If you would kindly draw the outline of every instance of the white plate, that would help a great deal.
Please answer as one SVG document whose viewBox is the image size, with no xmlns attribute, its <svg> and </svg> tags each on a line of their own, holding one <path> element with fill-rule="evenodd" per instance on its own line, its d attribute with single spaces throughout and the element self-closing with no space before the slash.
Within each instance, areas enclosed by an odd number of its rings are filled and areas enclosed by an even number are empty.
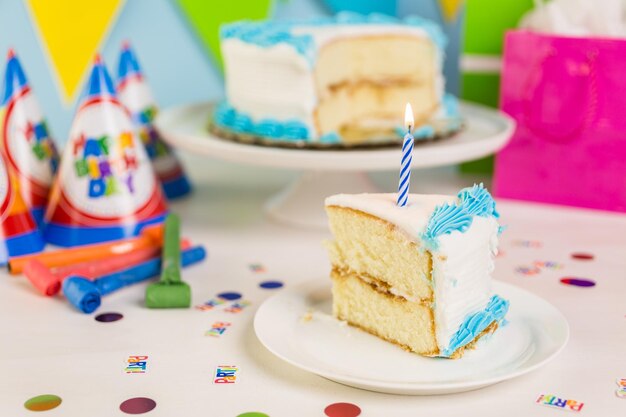
<svg viewBox="0 0 626 417">
<path fill-rule="evenodd" d="M 269 299 L 261 306 L 255 316 L 254 327 L 258 338 L 265 347 L 278 357 L 295 366 L 337 382 L 355 387 L 379 392 L 414 395 L 446 394 L 477 389 L 522 375 L 538 368 L 554 358 L 566 345 L 569 335 L 569 328 L 565 317 L 548 302 L 528 292 L 508 284 L 496 282 L 494 291 L 511 302 L 506 325 L 484 340 L 479 341 L 476 350 L 469 351 L 460 359 L 425 358 L 411 353 L 360 330 L 346 325 L 331 317 L 330 284 L 321 279 L 285 290 Z M 313 311 L 313 320 L 303 320 L 308 311 Z"/>
<path fill-rule="evenodd" d="M 158 113 L 155 125 L 165 140 L 173 146 L 199 154 L 219 158 L 233 162 L 263 166 L 299 169 L 346 171 L 399 169 L 399 147 L 353 150 L 328 150 L 290 149 L 241 143 L 221 138 L 208 131 L 208 123 L 214 103 L 200 103 L 167 109 Z M 460 101 L 460 110 L 466 125 L 464 129 L 453 137 L 415 146 L 412 163 L 412 168 L 424 168 L 457 163 L 476 159 L 496 152 L 508 142 L 515 128 L 514 120 L 498 110 L 471 103 Z"/>
</svg>

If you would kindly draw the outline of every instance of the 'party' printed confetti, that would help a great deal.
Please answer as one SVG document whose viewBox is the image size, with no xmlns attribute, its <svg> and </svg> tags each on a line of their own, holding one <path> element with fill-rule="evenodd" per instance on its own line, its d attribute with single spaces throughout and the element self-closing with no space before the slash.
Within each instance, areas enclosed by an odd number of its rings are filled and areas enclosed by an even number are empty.
<svg viewBox="0 0 626 417">
<path fill-rule="evenodd" d="M 539 274 L 542 271 L 538 268 L 533 266 L 534 267 L 528 267 L 523 266 L 515 268 L 515 272 L 526 276 L 530 276 Z"/>
<path fill-rule="evenodd" d="M 512 246 L 520 247 L 533 248 L 541 248 L 542 246 L 542 242 L 538 241 L 530 240 L 521 240 L 517 239 L 519 240 L 513 240 L 511 243 Z"/>
<path fill-rule="evenodd" d="M 237 381 L 237 377 L 238 367 L 230 365 L 220 365 L 216 367 L 213 384 L 235 384 Z"/>
<path fill-rule="evenodd" d="M 201 311 L 209 311 L 214 309 L 215 307 L 223 304 L 226 303 L 226 300 L 220 298 L 216 298 L 208 301 L 203 304 L 195 306 L 194 308 Z"/>
<path fill-rule="evenodd" d="M 250 265 L 249 263 L 249 268 L 252 272 L 257 273 L 265 273 L 266 271 L 266 269 L 262 264 L 258 263 L 251 263 Z"/>
<path fill-rule="evenodd" d="M 534 261 L 534 266 L 541 269 L 545 269 L 558 270 L 563 269 L 564 265 L 556 262 L 550 261 Z"/>
<path fill-rule="evenodd" d="M 213 323 L 212 328 L 205 332 L 205 336 L 207 336 L 220 337 L 227 329 L 227 328 L 231 326 L 231 323 L 218 321 L 218 322 Z"/>
<path fill-rule="evenodd" d="M 576 400 L 562 399 L 550 394 L 541 394 L 537 399 L 535 403 L 553 408 L 569 411 L 579 412 L 583 407 L 585 403 L 577 401 Z"/>
<path fill-rule="evenodd" d="M 564 265 L 556 262 L 550 261 L 535 261 L 532 266 L 528 267 L 524 266 L 517 267 L 514 271 L 526 276 L 535 275 L 539 274 L 543 269 L 558 270 L 563 269 Z"/>
<path fill-rule="evenodd" d="M 124 370 L 126 374 L 142 374 L 146 373 L 147 369 L 147 364 L 148 356 L 140 356 L 134 355 L 128 357 L 126 361 L 126 366 Z"/>
<path fill-rule="evenodd" d="M 617 379 L 616 382 L 618 386 L 618 387 L 615 392 L 617 397 L 622 398 L 626 398 L 626 378 L 621 378 L 623 379 Z"/>
<path fill-rule="evenodd" d="M 250 301 L 243 300 L 243 301 L 236 302 L 224 310 L 226 312 L 236 314 L 240 313 L 243 310 L 247 307 L 251 305 Z"/>
</svg>

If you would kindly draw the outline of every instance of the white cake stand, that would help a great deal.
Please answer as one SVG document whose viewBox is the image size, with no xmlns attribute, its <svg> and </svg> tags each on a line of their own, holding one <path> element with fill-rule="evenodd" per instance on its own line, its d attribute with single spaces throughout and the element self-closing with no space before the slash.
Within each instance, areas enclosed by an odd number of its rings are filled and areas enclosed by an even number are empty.
<svg viewBox="0 0 626 417">
<path fill-rule="evenodd" d="M 300 177 L 266 203 L 266 212 L 271 218 L 288 224 L 311 227 L 326 227 L 327 221 L 323 209 L 323 201 L 327 196 L 338 193 L 380 192 L 367 175 L 367 171 L 400 170 L 400 148 L 349 150 L 320 150 L 279 148 L 239 143 L 218 137 L 208 131 L 207 127 L 213 103 L 202 103 L 168 109 L 161 112 L 154 123 L 164 139 L 174 147 L 232 162 L 277 168 L 305 170 Z M 425 144 L 415 145 L 412 168 L 426 168 L 453 164 L 473 160 L 491 154 L 500 149 L 508 142 L 515 128 L 515 122 L 508 116 L 496 110 L 462 101 L 460 108 L 467 127 L 462 132 L 452 138 Z M 413 176 L 411 181 L 418 181 L 419 177 Z"/>
</svg>

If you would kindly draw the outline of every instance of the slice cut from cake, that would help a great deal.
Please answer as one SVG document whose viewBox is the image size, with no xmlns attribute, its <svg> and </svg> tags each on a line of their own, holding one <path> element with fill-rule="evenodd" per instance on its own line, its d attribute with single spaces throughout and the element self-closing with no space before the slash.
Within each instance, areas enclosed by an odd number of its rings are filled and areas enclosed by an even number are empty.
<svg viewBox="0 0 626 417">
<path fill-rule="evenodd" d="M 508 302 L 492 292 L 492 275 L 500 230 L 494 201 L 481 184 L 461 190 L 457 196 L 411 194 L 406 208 L 396 206 L 397 194 L 380 194 L 336 195 L 326 199 L 326 207 L 334 240 L 328 244 L 332 268 L 333 315 L 339 319 L 420 355 L 458 358 L 484 335 L 495 331 L 508 310 Z"/>
</svg>

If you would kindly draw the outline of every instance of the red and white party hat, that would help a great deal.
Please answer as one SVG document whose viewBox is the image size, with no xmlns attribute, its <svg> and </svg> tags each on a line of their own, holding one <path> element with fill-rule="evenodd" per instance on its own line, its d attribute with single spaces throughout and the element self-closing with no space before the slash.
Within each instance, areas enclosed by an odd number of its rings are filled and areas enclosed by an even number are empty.
<svg viewBox="0 0 626 417">
<path fill-rule="evenodd" d="M 69 140 L 63 153 L 58 175 L 53 185 L 45 220 L 44 237 L 46 241 L 63 246 L 72 246 L 112 240 L 137 235 L 144 226 L 163 221 L 167 209 L 164 195 L 145 150 L 135 131 L 130 115 L 125 107 L 117 100 L 111 79 L 99 55 L 95 60 L 81 103 L 76 113 L 70 133 Z"/>
<path fill-rule="evenodd" d="M 117 91 L 119 99 L 129 110 L 137 128 L 140 137 L 152 162 L 157 175 L 161 182 L 168 199 L 174 199 L 188 194 L 191 190 L 191 186 L 179 161 L 172 149 L 163 141 L 154 127 L 153 122 L 158 110 L 157 105 L 151 90 L 143 74 L 138 61 L 128 42 L 125 42 L 122 47 L 118 68 L 118 78 Z"/>
<path fill-rule="evenodd" d="M 2 155 L 0 155 L 0 264 L 5 264 L 10 257 L 19 256 L 39 252 L 43 249 L 44 245 L 41 235 L 33 218 L 28 208 L 25 204 L 22 198 L 19 187 L 19 183 L 15 177 L 6 166 Z"/>
<path fill-rule="evenodd" d="M 19 183 L 22 196 L 25 203 L 30 210 L 37 223 L 41 223 L 47 202 L 49 192 L 58 163 L 58 155 L 53 140 L 49 134 L 47 126 L 37 99 L 28 82 L 19 60 L 11 49 L 8 54 L 4 83 L 4 87 L 0 101 L 0 146 L 8 169 L 14 176 Z"/>
</svg>

